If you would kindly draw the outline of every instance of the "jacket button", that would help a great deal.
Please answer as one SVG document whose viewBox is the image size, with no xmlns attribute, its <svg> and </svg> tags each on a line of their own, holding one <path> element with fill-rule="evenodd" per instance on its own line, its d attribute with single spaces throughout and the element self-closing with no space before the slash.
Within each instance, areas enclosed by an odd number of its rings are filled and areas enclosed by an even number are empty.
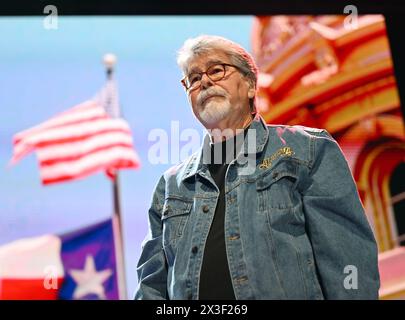
<svg viewBox="0 0 405 320">
<path fill-rule="evenodd" d="M 196 246 L 195 245 L 192 249 L 192 253 L 195 254 L 198 252 L 198 247 Z"/>
<path fill-rule="evenodd" d="M 204 205 L 202 208 L 203 212 L 205 213 L 209 212 L 209 206 L 208 205 Z"/>
<path fill-rule="evenodd" d="M 163 212 L 164 217 L 165 216 L 168 215 L 171 211 L 171 210 L 170 206 L 167 206 Z"/>
<path fill-rule="evenodd" d="M 234 234 L 230 236 L 229 239 L 230 240 L 236 240 L 240 238 L 240 235 L 238 234 Z"/>
<path fill-rule="evenodd" d="M 274 172 L 272 176 L 274 180 L 275 179 L 278 177 L 278 172 Z"/>
<path fill-rule="evenodd" d="M 247 276 L 242 276 L 242 277 L 235 279 L 238 283 L 242 283 L 247 281 L 248 280 Z"/>
</svg>

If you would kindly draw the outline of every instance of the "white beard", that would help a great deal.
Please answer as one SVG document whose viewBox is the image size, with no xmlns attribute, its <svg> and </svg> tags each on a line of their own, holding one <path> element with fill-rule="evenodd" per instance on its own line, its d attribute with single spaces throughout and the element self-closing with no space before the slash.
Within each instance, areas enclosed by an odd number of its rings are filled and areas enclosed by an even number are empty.
<svg viewBox="0 0 405 320">
<path fill-rule="evenodd" d="M 231 105 L 228 99 L 225 99 L 225 101 L 218 102 L 218 101 L 208 101 L 204 108 L 199 114 L 200 117 L 202 121 L 208 125 L 214 125 L 228 116 L 232 110 Z"/>
</svg>

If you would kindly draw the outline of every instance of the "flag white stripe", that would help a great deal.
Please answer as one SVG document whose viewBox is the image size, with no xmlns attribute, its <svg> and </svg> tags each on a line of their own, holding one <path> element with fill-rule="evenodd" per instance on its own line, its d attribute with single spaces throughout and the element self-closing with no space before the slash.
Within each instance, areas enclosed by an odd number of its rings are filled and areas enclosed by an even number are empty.
<svg viewBox="0 0 405 320">
<path fill-rule="evenodd" d="M 19 145 L 31 145 L 35 146 L 40 143 L 56 141 L 62 139 L 71 139 L 78 138 L 82 136 L 87 135 L 99 134 L 100 131 L 111 130 L 121 130 L 130 131 L 129 126 L 124 120 L 120 119 L 102 119 L 98 120 L 82 123 L 78 124 L 74 124 L 62 127 L 54 128 L 44 131 L 38 133 L 31 136 L 24 140 L 21 144 L 17 144 L 15 148 L 17 154 L 21 149 L 25 148 Z"/>
<path fill-rule="evenodd" d="M 41 279 L 50 274 L 60 277 L 64 277 L 64 270 L 60 255 L 61 245 L 61 241 L 59 237 L 52 235 L 45 235 L 40 237 L 21 239 L 2 246 L 0 248 L 0 278 L 9 279 Z"/>
<path fill-rule="evenodd" d="M 112 161 L 119 159 L 131 161 L 139 163 L 139 160 L 133 149 L 131 148 L 119 146 L 115 146 L 108 149 L 98 151 L 98 152 L 91 153 L 80 159 L 76 161 L 72 162 L 68 162 L 60 163 L 53 165 L 45 165 L 41 166 L 41 178 L 44 180 L 48 180 L 69 175 L 78 175 L 82 172 L 87 170 L 95 166 L 106 165 Z"/>
<path fill-rule="evenodd" d="M 90 152 L 95 149 L 110 145 L 115 144 L 123 143 L 132 145 L 133 142 L 132 137 L 129 133 L 125 132 L 108 132 L 88 137 L 86 140 L 75 142 L 71 142 L 63 143 L 52 145 L 45 147 L 37 148 L 37 153 L 39 161 L 43 161 L 56 158 L 73 156 L 78 155 L 84 154 Z"/>
<path fill-rule="evenodd" d="M 48 129 L 52 127 L 64 125 L 73 122 L 89 119 L 99 116 L 107 115 L 103 108 L 99 105 L 93 101 L 89 101 L 78 106 L 55 117 L 36 126 L 23 131 L 18 133 L 14 137 L 14 141 L 20 140 L 26 137 L 44 130 Z"/>
</svg>

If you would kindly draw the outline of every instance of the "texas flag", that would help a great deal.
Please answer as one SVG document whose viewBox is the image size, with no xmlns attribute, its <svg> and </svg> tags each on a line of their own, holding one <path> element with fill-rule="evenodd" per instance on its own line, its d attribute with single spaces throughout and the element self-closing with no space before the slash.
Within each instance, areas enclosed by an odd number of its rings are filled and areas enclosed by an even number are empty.
<svg viewBox="0 0 405 320">
<path fill-rule="evenodd" d="M 0 299 L 83 299 L 87 300 L 100 299 L 114 300 L 124 298 L 124 293 L 121 278 L 121 257 L 116 254 L 122 251 L 117 246 L 120 242 L 117 237 L 118 223 L 116 217 L 91 226 L 61 235 L 46 235 L 39 237 L 19 240 L 0 247 Z"/>
</svg>

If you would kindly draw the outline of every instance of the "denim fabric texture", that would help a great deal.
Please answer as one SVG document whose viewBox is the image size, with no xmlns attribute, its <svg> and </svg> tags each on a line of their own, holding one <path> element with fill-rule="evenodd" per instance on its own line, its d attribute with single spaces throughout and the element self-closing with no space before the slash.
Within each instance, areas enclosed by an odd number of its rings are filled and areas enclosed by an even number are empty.
<svg viewBox="0 0 405 320">
<path fill-rule="evenodd" d="M 326 130 L 300 126 L 268 125 L 257 114 L 248 131 L 254 133 L 254 148 L 249 148 L 246 142 L 238 157 L 229 164 L 225 179 L 225 236 L 227 256 L 236 299 L 378 299 L 379 279 L 376 243 L 362 206 L 355 183 L 347 163 L 337 143 Z M 149 233 L 142 245 L 142 251 L 137 268 L 139 283 L 134 299 L 198 299 L 199 277 L 205 245 L 216 206 L 219 192 L 204 161 L 204 148 L 211 143 L 207 134 L 200 150 L 178 165 L 165 172 L 156 185 L 149 211 Z M 356 275 L 345 272 L 347 265 L 356 268 Z M 347 286 L 349 276 L 356 277 L 354 286 Z M 245 169 L 253 163 L 253 170 Z"/>
</svg>

